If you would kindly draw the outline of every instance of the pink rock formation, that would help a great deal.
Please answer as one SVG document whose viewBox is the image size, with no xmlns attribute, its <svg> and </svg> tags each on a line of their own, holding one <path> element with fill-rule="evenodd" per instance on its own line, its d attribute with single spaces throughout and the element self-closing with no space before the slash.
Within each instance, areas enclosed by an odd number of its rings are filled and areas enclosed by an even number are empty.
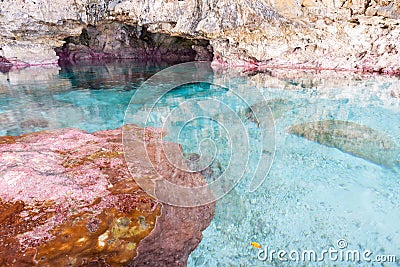
<svg viewBox="0 0 400 267">
<path fill-rule="evenodd" d="M 184 266 L 188 256 L 201 240 L 201 231 L 207 227 L 213 217 L 214 205 L 191 208 L 182 208 L 162 205 L 145 193 L 132 179 L 125 162 L 121 139 L 121 129 L 99 132 L 92 134 L 74 129 L 63 129 L 22 135 L 18 137 L 0 137 L 0 266 L 52 266 L 56 265 L 85 266 L 95 264 L 99 266 L 139 266 L 147 264 L 151 266 Z M 203 183 L 203 178 L 198 174 L 193 174 L 187 177 L 188 183 Z M 142 128 L 132 127 L 132 130 L 143 146 L 144 138 Z M 136 158 L 138 172 L 155 172 L 140 164 L 143 158 Z M 167 169 L 164 174 L 172 174 L 175 170 Z M 156 149 L 150 150 L 149 154 L 156 153 Z M 179 178 L 186 176 L 178 171 Z M 143 149 L 132 147 L 128 149 Z"/>
</svg>

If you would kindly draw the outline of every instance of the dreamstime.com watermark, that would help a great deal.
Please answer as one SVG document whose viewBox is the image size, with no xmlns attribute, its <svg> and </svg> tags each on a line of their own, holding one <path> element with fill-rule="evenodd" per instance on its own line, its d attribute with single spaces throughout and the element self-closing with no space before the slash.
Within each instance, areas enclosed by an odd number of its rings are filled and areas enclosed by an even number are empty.
<svg viewBox="0 0 400 267">
<path fill-rule="evenodd" d="M 189 62 L 173 66 L 156 73 L 138 88 L 131 100 L 126 112 L 124 120 L 125 125 L 139 124 L 143 129 L 142 134 L 144 142 L 139 141 L 136 128 L 124 127 L 122 131 L 125 158 L 132 176 L 142 189 L 160 202 L 181 207 L 192 207 L 204 205 L 218 200 L 234 188 L 243 177 L 250 177 L 248 184 L 248 192 L 254 192 L 261 185 L 269 173 L 275 155 L 275 127 L 272 113 L 261 92 L 257 88 L 253 88 L 252 95 L 240 90 L 231 84 L 229 80 L 219 79 L 215 75 L 210 62 Z M 191 173 L 200 172 L 211 166 L 217 159 L 217 155 L 223 154 L 229 151 L 229 161 L 226 167 L 212 181 L 194 186 L 189 180 L 187 184 L 180 180 L 174 181 L 165 173 L 165 168 L 172 169 L 178 173 L 187 173 L 186 177 L 191 177 Z M 214 94 L 199 99 L 195 94 L 187 98 L 180 98 L 178 103 L 173 107 L 165 104 L 169 94 L 179 87 L 198 83 L 205 84 Z M 185 132 L 196 132 L 190 142 L 196 147 L 198 156 L 194 157 L 181 157 L 177 146 L 170 145 L 166 142 L 159 142 L 155 145 L 148 140 L 163 140 L 163 132 L 167 135 L 170 142 L 176 143 L 185 138 Z M 217 139 L 208 137 L 204 133 L 214 131 L 213 128 L 202 130 L 191 126 L 196 121 L 206 121 L 205 125 L 218 125 L 218 130 L 225 139 L 226 147 L 221 147 Z M 139 173 L 135 168 L 138 154 L 146 162 L 141 164 L 152 168 L 153 172 L 147 174 Z M 252 135 L 247 127 L 248 123 L 257 125 L 258 135 Z M 257 104 L 264 107 L 261 111 L 252 109 L 255 99 Z M 167 166 L 162 169 L 158 166 Z"/>
<path fill-rule="evenodd" d="M 398 259 L 397 255 L 383 254 L 376 254 L 372 251 L 368 249 L 360 250 L 362 249 L 352 249 L 348 248 L 348 242 L 344 239 L 339 239 L 334 247 L 330 247 L 320 251 L 310 249 L 298 250 L 294 250 L 274 249 L 267 247 L 260 247 L 257 254 L 257 259 L 264 262 L 275 262 L 273 263 L 282 262 L 280 263 L 289 262 L 324 262 L 328 261 L 332 262 L 353 263 L 396 263 Z"/>
</svg>

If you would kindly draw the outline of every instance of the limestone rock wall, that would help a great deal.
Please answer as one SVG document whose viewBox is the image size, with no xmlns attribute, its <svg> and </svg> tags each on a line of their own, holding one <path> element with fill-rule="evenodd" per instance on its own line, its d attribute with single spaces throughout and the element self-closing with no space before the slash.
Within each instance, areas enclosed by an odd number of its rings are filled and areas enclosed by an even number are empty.
<svg viewBox="0 0 400 267">
<path fill-rule="evenodd" d="M 167 33 L 185 37 L 210 39 L 213 47 L 215 63 L 234 66 L 285 65 L 304 67 L 331 68 L 360 69 L 365 71 L 398 72 L 400 59 L 399 52 L 396 46 L 400 41 L 399 19 L 400 15 L 400 1 L 374 0 L 242 0 L 235 1 L 217 0 L 70 0 L 59 1 L 39 0 L 34 1 L 16 0 L 6 0 L 0 3 L 1 43 L 6 58 L 16 58 L 21 61 L 34 62 L 27 51 L 40 51 L 35 57 L 37 62 L 56 61 L 55 53 L 50 49 L 62 45 L 62 41 L 66 36 L 79 35 L 82 29 L 89 24 L 98 25 L 114 20 L 130 25 L 146 25 L 150 31 Z"/>
<path fill-rule="evenodd" d="M 56 53 L 60 58 L 59 62 L 62 64 L 67 63 L 74 63 L 83 60 L 95 60 L 119 58 L 143 60 L 162 60 L 166 62 L 175 63 L 198 60 L 213 60 L 213 55 L 212 50 L 208 40 L 190 39 L 163 33 L 153 33 L 148 31 L 146 26 L 133 25 L 128 25 L 116 21 L 112 21 L 94 26 L 90 25 L 84 29 L 79 36 L 66 38 L 66 43 L 60 48 L 56 48 Z"/>
</svg>

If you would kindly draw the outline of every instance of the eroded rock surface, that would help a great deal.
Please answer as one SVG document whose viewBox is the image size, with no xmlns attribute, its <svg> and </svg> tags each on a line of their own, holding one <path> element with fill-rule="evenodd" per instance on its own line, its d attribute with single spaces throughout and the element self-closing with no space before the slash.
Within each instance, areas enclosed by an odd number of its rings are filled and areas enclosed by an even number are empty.
<svg viewBox="0 0 400 267">
<path fill-rule="evenodd" d="M 395 98 L 400 98 L 400 89 L 396 89 L 398 90 L 392 90 L 391 92 L 391 96 Z"/>
<path fill-rule="evenodd" d="M 66 37 L 80 35 L 89 24 L 103 27 L 115 21 L 128 25 L 145 25 L 150 32 L 166 33 L 177 36 L 210 40 L 214 53 L 214 63 L 255 67 L 262 65 L 294 66 L 301 67 L 347 69 L 395 73 L 399 72 L 400 55 L 397 46 L 400 41 L 400 29 L 399 25 L 400 1 L 363 0 L 359 1 L 337 0 L 324 1 L 294 0 L 277 1 L 273 0 L 229 1 L 197 0 L 78 0 L 53 1 L 45 0 L 31 1 L 17 0 L 13 1 L 7 0 L 0 3 L 1 16 L 0 37 L 5 57 L 14 61 L 32 63 L 55 62 L 57 58 L 53 48 L 62 46 Z M 112 39 L 118 35 L 106 35 Z"/>
<path fill-rule="evenodd" d="M 101 60 L 105 58 L 119 58 L 143 60 L 161 60 L 168 61 L 172 63 L 199 60 L 212 60 L 212 49 L 207 40 L 188 39 L 163 33 L 150 33 L 145 26 L 132 26 L 116 22 L 109 22 L 94 26 L 87 26 L 78 37 L 68 37 L 63 47 L 56 49 L 57 54 L 60 58 L 60 62 L 74 63 L 84 60 Z"/>
<path fill-rule="evenodd" d="M 162 205 L 143 191 L 135 182 L 129 172 L 124 159 L 121 137 L 121 129 L 97 132 L 93 134 L 73 129 L 65 129 L 28 134 L 16 137 L 0 137 L 0 266 L 93 266 L 143 266 L 180 266 L 185 264 L 188 256 L 201 240 L 201 231 L 207 227 L 215 213 L 213 204 L 192 208 L 182 208 Z M 175 173 L 184 184 L 202 184 L 205 180 L 197 173 L 186 177 L 184 173 L 167 168 L 162 174 L 167 176 Z M 131 130 L 142 146 L 126 148 L 138 151 L 145 150 L 143 145 L 144 137 L 140 128 L 132 127 Z M 138 173 L 156 174 L 152 167 L 141 164 L 142 156 L 135 160 Z M 146 139 L 155 148 L 148 150 L 149 156 L 159 152 L 155 144 L 161 144 L 160 140 Z"/>
</svg>

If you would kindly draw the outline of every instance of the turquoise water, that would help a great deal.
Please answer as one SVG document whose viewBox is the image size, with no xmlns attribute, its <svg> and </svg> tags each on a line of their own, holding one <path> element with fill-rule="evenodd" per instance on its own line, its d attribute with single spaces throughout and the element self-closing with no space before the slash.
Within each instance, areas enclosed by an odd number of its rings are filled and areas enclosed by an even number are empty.
<svg viewBox="0 0 400 267">
<path fill-rule="evenodd" d="M 399 79 L 379 76 L 363 77 L 348 75 L 297 74 L 292 79 L 266 72 L 249 76 L 233 73 L 215 73 L 214 81 L 229 80 L 225 88 L 204 83 L 187 84 L 163 96 L 152 113 L 149 124 L 157 126 L 167 120 L 166 128 L 171 134 L 179 130 L 179 141 L 187 158 L 201 152 L 199 140 L 208 139 L 212 140 L 218 153 L 211 172 L 205 173 L 207 179 L 212 180 L 227 168 L 231 157 L 229 132 L 237 121 L 223 120 L 219 122 L 203 118 L 186 123 L 178 118 L 184 115 L 200 116 L 207 111 L 202 101 L 212 98 L 225 103 L 235 111 L 249 134 L 251 147 L 257 154 L 259 126 L 248 114 L 248 107 L 230 94 L 232 88 L 251 99 L 250 104 L 262 113 L 267 107 L 257 105 L 258 101 L 256 97 L 260 91 L 272 109 L 275 122 L 275 157 L 268 177 L 257 191 L 250 193 L 247 186 L 251 177 L 246 176 L 232 191 L 217 203 L 215 217 L 211 224 L 203 233 L 203 240 L 189 258 L 188 266 L 382 266 L 381 262 L 356 262 L 330 260 L 328 256 L 321 262 L 309 261 L 293 261 L 283 262 L 278 259 L 261 261 L 257 257 L 260 250 L 251 246 L 250 242 L 257 242 L 265 249 L 292 251 L 315 250 L 318 256 L 326 249 L 371 251 L 371 259 L 378 255 L 397 255 L 397 262 L 382 264 L 386 266 L 400 266 L 400 194 L 399 155 L 387 154 L 388 160 L 394 162 L 393 167 L 383 166 L 369 159 L 369 155 L 361 157 L 352 152 L 353 147 L 337 148 L 319 143 L 288 133 L 290 127 L 303 123 L 324 120 L 349 121 L 369 128 L 392 140 L 396 150 L 400 144 L 400 99 L 391 96 L 391 91 L 399 87 Z M 38 76 L 27 70 L 11 75 L 9 81 L 2 82 L 0 89 L 0 135 L 14 135 L 46 129 L 74 127 L 90 131 L 116 128 L 123 124 L 125 111 L 136 89 L 151 75 L 167 66 L 125 63 L 100 66 L 84 66 L 58 70 L 48 70 L 46 75 Z M 175 114 L 171 120 L 165 118 L 185 102 L 194 99 L 198 104 Z M 360 139 L 366 147 L 375 142 L 366 134 Z M 342 239 L 348 244 L 346 248 L 339 249 L 337 242 Z M 137 113 L 144 111 L 140 106 L 136 106 Z M 250 156 L 249 165 L 254 163 Z"/>
<path fill-rule="evenodd" d="M 136 63 L 121 61 L 102 65 L 78 66 L 59 68 L 47 68 L 43 69 L 33 68 L 24 69 L 9 74 L 9 82 L 3 74 L 0 86 L 0 122 L 2 126 L 0 130 L 0 135 L 19 135 L 23 133 L 33 132 L 42 130 L 73 127 L 93 132 L 95 131 L 120 127 L 123 123 L 125 111 L 134 92 L 145 80 L 158 71 L 168 66 L 168 64 Z"/>
</svg>

